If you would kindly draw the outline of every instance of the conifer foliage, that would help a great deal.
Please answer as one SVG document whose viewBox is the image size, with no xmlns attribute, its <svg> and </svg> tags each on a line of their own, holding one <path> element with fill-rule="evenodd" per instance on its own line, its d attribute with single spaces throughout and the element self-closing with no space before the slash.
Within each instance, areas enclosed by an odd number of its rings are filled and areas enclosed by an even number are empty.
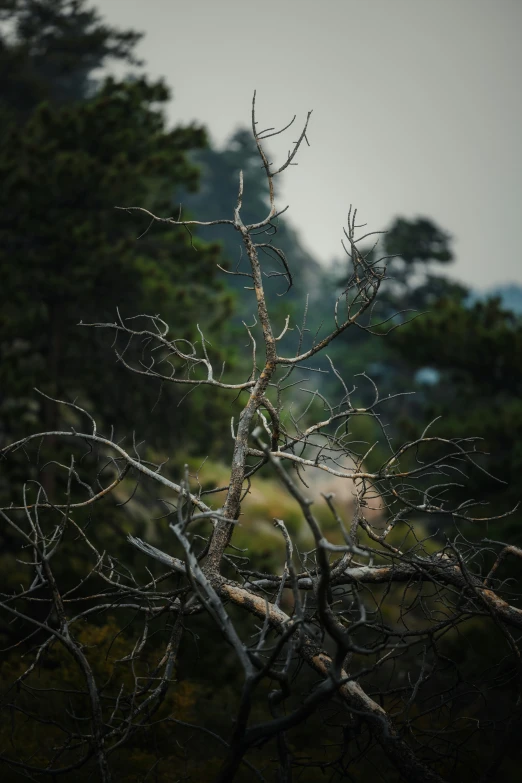
<svg viewBox="0 0 522 783">
<path fill-rule="evenodd" d="M 145 415 L 133 424 L 138 430 L 145 420 L 152 428 L 156 419 L 149 414 L 159 390 L 139 394 L 140 406 L 135 406 L 134 390 L 121 382 L 112 358 L 78 324 L 82 321 L 112 319 L 118 307 L 122 316 L 145 312 L 160 313 L 188 337 L 199 320 L 216 330 L 229 311 L 231 300 L 216 278 L 219 248 L 192 237 L 185 229 L 144 233 L 148 222 L 139 225 L 114 207 L 133 198 L 159 211 L 172 211 L 177 191 L 197 188 L 199 173 L 187 154 L 207 144 L 205 130 L 195 125 L 168 129 L 161 109 L 170 98 L 166 85 L 139 76 L 123 81 L 92 82 L 92 73 L 110 57 L 133 61 L 132 48 L 140 36 L 131 32 L 120 33 L 101 23 L 95 12 L 75 0 L 28 0 L 3 5 L 3 18 L 11 23 L 0 42 L 0 67 L 9 73 L 0 90 L 0 110 L 4 118 L 0 156 L 0 266 L 2 270 L 0 366 L 0 413 L 10 435 L 40 417 L 52 428 L 57 424 L 53 412 L 36 397 L 33 386 L 53 395 L 85 399 L 86 389 L 103 417 L 119 405 L 122 411 L 142 409 Z M 158 433 L 165 432 L 165 417 L 176 426 L 177 404 L 164 407 L 160 399 Z"/>
</svg>

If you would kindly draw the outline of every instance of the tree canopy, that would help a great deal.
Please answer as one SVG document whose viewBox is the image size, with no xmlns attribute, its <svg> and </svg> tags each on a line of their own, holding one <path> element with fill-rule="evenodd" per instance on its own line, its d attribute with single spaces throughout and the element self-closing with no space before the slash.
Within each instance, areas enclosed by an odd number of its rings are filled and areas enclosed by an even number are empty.
<svg viewBox="0 0 522 783">
<path fill-rule="evenodd" d="M 97 408 L 111 417 L 118 402 L 124 412 L 133 410 L 134 426 L 151 425 L 151 409 L 158 396 L 159 386 L 146 398 L 124 383 L 97 341 L 87 337 L 78 322 L 113 318 L 118 307 L 122 317 L 141 312 L 161 313 L 187 337 L 198 320 L 216 330 L 230 313 L 231 299 L 217 278 L 218 245 L 206 244 L 183 229 L 146 232 L 146 220 L 139 229 L 126 213 L 114 210 L 132 195 L 152 209 L 169 212 L 179 191 L 196 189 L 200 171 L 188 158 L 189 153 L 208 144 L 204 129 L 194 125 L 167 129 L 162 108 L 171 96 L 164 84 L 138 77 L 122 82 L 109 79 L 92 90 L 89 76 L 108 56 L 132 59 L 132 47 L 139 35 L 117 32 L 99 22 L 98 16 L 81 2 L 27 2 L 11 4 L 15 32 L 2 39 L 2 60 L 8 67 L 10 58 L 16 58 L 15 79 L 22 76 L 33 89 L 11 91 L 12 81 L 3 80 L 0 101 L 10 119 L 4 126 L 0 157 L 1 180 L 0 259 L 2 274 L 0 409 L 11 435 L 42 414 L 50 427 L 55 425 L 50 408 L 35 396 L 33 386 L 53 396 L 84 397 L 86 387 Z M 159 402 L 157 433 L 167 442 L 166 420 L 174 432 L 181 415 L 175 405 Z M 145 412 L 141 422 L 135 419 L 136 408 Z M 197 407 L 197 395 L 185 404 Z M 58 78 L 62 70 L 67 83 Z M 86 383 L 95 375 L 96 384 Z"/>
</svg>

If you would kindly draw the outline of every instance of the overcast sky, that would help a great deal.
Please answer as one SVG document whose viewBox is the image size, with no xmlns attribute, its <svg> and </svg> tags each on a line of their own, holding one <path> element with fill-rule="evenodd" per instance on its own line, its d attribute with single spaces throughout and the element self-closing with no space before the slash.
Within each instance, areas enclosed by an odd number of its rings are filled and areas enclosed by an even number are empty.
<svg viewBox="0 0 522 783">
<path fill-rule="evenodd" d="M 309 135 L 311 147 L 302 149 L 298 167 L 290 168 L 276 204 L 290 204 L 290 218 L 317 259 L 327 262 L 342 253 L 340 242 L 349 204 L 353 203 L 371 230 L 386 228 L 395 216 L 428 216 L 454 236 L 457 262 L 453 267 L 454 276 L 477 288 L 508 282 L 522 283 L 519 231 L 522 215 L 522 0 L 255 0 L 93 0 L 107 21 L 122 28 L 133 28 L 146 34 L 138 49 L 150 76 L 163 76 L 174 91 L 168 119 L 173 123 L 196 121 L 206 124 L 215 143 L 223 144 L 237 126 L 249 124 L 252 93 L 257 89 L 259 120 L 263 127 L 285 124 L 295 113 L 299 122 L 313 109 Z M 282 158 L 295 134 L 292 130 L 281 148 Z"/>
</svg>

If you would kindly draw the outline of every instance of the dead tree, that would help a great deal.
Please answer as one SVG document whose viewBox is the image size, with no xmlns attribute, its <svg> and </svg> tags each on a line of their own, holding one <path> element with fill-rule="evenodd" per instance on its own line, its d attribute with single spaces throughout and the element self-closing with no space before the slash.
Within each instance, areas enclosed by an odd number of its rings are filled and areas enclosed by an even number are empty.
<svg viewBox="0 0 522 783">
<path fill-rule="evenodd" d="M 506 557 L 520 558 L 519 548 L 487 539 L 467 540 L 460 530 L 487 525 L 472 499 L 455 504 L 446 498 L 468 469 L 482 470 L 474 438 L 446 439 L 430 435 L 429 425 L 418 438 L 397 448 L 388 437 L 383 418 L 387 403 L 367 375 L 362 380 L 373 392 L 365 405 L 330 360 L 329 368 L 339 385 L 338 401 L 328 402 L 319 385 L 298 390 L 294 378 L 316 371 L 315 358 L 348 329 L 378 330 L 373 307 L 386 274 L 386 259 L 359 250 L 369 234 L 357 235 L 356 210 L 350 210 L 344 236 L 352 275 L 334 306 L 332 329 L 311 339 L 305 325 L 275 324 L 263 288 L 264 274 L 279 274 L 286 287 L 292 286 L 291 266 L 273 238 L 281 211 L 276 208 L 274 180 L 291 165 L 307 137 L 310 115 L 282 166 L 270 164 L 263 142 L 284 131 L 259 131 L 253 98 L 252 129 L 269 187 L 270 212 L 250 226 L 242 223 L 243 175 L 233 216 L 207 222 L 155 216 L 140 206 L 122 208 L 146 214 L 152 223 L 187 227 L 226 224 L 239 236 L 248 265 L 227 273 L 241 275 L 255 296 L 256 318 L 246 329 L 253 353 L 249 374 L 240 382 L 213 366 L 211 346 L 200 329 L 198 343 L 174 337 L 159 315 L 92 325 L 113 334 L 117 357 L 139 381 L 226 390 L 242 402 L 240 416 L 231 422 L 230 476 L 223 486 L 206 487 L 188 469 L 176 482 L 164 466 L 147 462 L 136 445 L 126 447 L 112 435 L 100 434 L 92 416 L 73 402 L 55 401 L 89 422 L 87 428 L 35 433 L 1 450 L 5 460 L 50 438 L 71 445 L 70 461 L 55 468 L 64 472 L 65 498 L 50 498 L 37 480 L 24 488 L 23 497 L 0 511 L 0 517 L 20 543 L 28 580 L 2 593 L 1 610 L 16 632 L 27 663 L 2 694 L 4 711 L 18 720 L 45 724 L 55 737 L 47 755 L 27 758 L 19 747 L 1 747 L 3 764 L 31 779 L 64 776 L 96 761 L 100 781 L 110 781 L 112 755 L 153 723 L 173 683 L 176 660 L 190 617 L 208 614 L 210 635 L 218 629 L 235 655 L 243 678 L 235 722 L 219 736 L 200 725 L 221 753 L 222 765 L 216 781 L 230 781 L 240 774 L 290 782 L 294 771 L 307 766 L 329 772 L 331 780 L 349 779 L 361 758 L 376 754 L 388 764 L 389 780 L 427 781 L 462 780 L 462 768 L 471 769 L 477 732 L 497 729 L 502 736 L 475 777 L 492 781 L 507 744 L 520 719 L 522 674 L 519 641 L 522 617 L 513 584 L 503 579 Z M 76 521 L 81 509 L 99 507 L 131 476 L 163 493 L 171 537 L 155 543 L 129 535 L 127 546 L 145 554 L 160 572 L 145 579 L 93 543 L 89 528 Z M 241 507 L 260 473 L 272 472 L 296 503 L 313 544 L 303 553 L 282 518 L 273 520 L 287 554 L 279 572 L 264 573 L 251 567 L 247 552 L 238 557 L 233 548 L 236 527 L 250 525 Z M 131 612 L 139 632 L 133 649 L 122 660 L 131 679 L 122 679 L 115 694 L 94 669 L 80 632 L 92 618 Z M 37 672 L 51 649 L 62 648 L 80 673 L 84 684 L 72 697 L 79 703 L 64 720 L 46 717 L 27 706 L 37 693 Z M 480 708 L 465 712 L 479 689 L 479 674 L 464 673 L 446 651 L 472 621 L 492 628 L 500 641 L 497 660 L 490 666 Z M 336 707 L 340 742 L 320 760 L 304 759 L 291 743 L 292 731 L 329 705 Z M 56 574 L 65 535 L 72 533 L 85 554 L 87 568 L 76 584 L 62 587 Z M 315 498 L 308 478 L 318 471 L 351 488 L 350 515 L 331 493 Z M 373 421 L 387 455 L 371 470 L 373 445 L 354 442 L 353 427 L 361 417 Z M 168 632 L 143 671 L 140 667 L 150 630 L 159 618 L 166 618 Z M 86 448 L 103 461 L 93 484 L 88 482 L 80 456 Z M 487 698 L 500 691 L 504 714 L 490 716 Z M 278 760 L 260 769 L 258 749 L 265 748 Z M 174 740 L 183 723 L 173 714 L 168 717 Z M 253 704 L 264 703 L 266 719 L 252 718 Z M 267 258 L 281 265 L 278 273 L 266 272 Z M 298 663 L 303 661 L 316 676 L 312 684 Z M 324 507 L 331 516 L 328 536 L 324 531 Z M 301 410 L 296 409 L 298 394 L 308 396 Z"/>
</svg>

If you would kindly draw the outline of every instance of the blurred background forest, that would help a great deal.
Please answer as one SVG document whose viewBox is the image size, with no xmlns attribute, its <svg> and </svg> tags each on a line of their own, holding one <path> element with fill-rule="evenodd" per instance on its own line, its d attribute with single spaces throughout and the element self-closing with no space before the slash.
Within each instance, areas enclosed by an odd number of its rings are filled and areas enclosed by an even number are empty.
<svg viewBox="0 0 522 783">
<path fill-rule="evenodd" d="M 141 33 L 109 27 L 90 3 L 71 0 L 0 0 L 0 447 L 30 432 L 75 427 L 76 420 L 33 390 L 78 403 L 95 414 L 100 428 L 146 444 L 153 459 L 168 458 L 173 477 L 187 460 L 193 467 L 206 458 L 208 475 L 220 475 L 231 452 L 230 417 L 241 405 L 218 393 L 183 393 L 128 373 L 99 331 L 79 324 L 112 321 L 145 313 L 160 313 L 175 336 L 197 339 L 196 323 L 209 335 L 213 350 L 242 378 L 251 354 L 242 321 L 251 323 L 255 305 L 241 278 L 225 275 L 219 268 L 243 270 L 237 238 L 226 226 L 198 232 L 149 225 L 144 218 L 114 210 L 115 205 L 141 205 L 158 215 L 181 214 L 204 220 L 231 216 L 237 196 L 238 171 L 245 174 L 244 222 L 263 218 L 269 209 L 266 185 L 249 129 L 240 127 L 224 147 L 212 147 L 207 128 L 193 124 L 167 127 L 164 110 L 171 96 L 165 83 L 148 79 L 146 64 L 137 62 L 134 49 Z M 382 395 L 415 391 L 391 402 L 388 408 L 389 435 L 397 442 L 417 437 L 429 421 L 439 417 L 432 430 L 449 436 L 470 435 L 483 438 L 485 468 L 506 483 L 486 479 L 482 473 L 468 479 L 466 494 L 488 502 L 488 513 L 501 514 L 519 502 L 522 460 L 522 288 L 504 285 L 486 297 L 452 278 L 453 238 L 428 216 L 397 216 L 369 253 L 390 254 L 389 273 L 374 320 L 392 319 L 374 335 L 350 330 L 332 345 L 330 356 L 347 382 L 363 371 L 375 381 Z M 296 281 L 287 294 L 273 253 L 267 252 L 265 266 L 275 319 L 300 324 L 307 306 L 307 328 L 311 334 L 332 321 L 332 309 L 348 271 L 340 260 L 326 264 L 307 251 L 294 224 L 281 217 L 274 243 L 285 252 Z M 163 535 L 156 500 L 123 483 L 117 500 L 128 503 L 123 514 L 111 500 L 95 514 L 96 536 L 101 546 L 128 561 L 140 558 L 127 549 L 124 532 L 152 538 Z M 194 666 L 188 654 L 180 661 L 179 682 L 169 706 L 190 721 L 205 706 L 209 727 L 218 723 L 230 693 L 232 670 L 224 656 L 223 679 L 186 684 Z M 3 506 L 19 500 L 25 479 L 39 479 L 48 493 L 64 492 L 51 460 L 60 460 L 60 445 L 47 444 L 39 472 L 30 474 L 22 453 L 0 465 L 0 497 Z M 262 526 L 286 500 L 266 478 L 267 491 L 249 502 L 259 525 L 241 533 L 261 568 L 273 558 L 272 533 Z M 121 780 L 141 780 L 158 754 L 171 755 L 165 727 L 121 754 Z M 16 540 L 0 525 L 0 567 L 4 591 L 17 582 Z M 522 545 L 519 511 L 496 525 L 491 537 Z M 106 619 L 85 630 L 87 641 L 99 645 L 101 666 L 107 665 L 105 644 L 113 631 Z M 203 758 L 183 760 L 193 780 L 212 779 L 212 751 Z M 124 63 L 134 76 L 120 80 L 94 77 L 111 60 Z M 326 396 L 337 394 L 335 380 L 326 374 L 313 381 Z M 11 643 L 10 625 L 1 620 L 0 635 L 4 649 Z M 18 649 L 7 654 L 6 672 L 16 672 Z M 62 573 L 83 567 L 72 553 Z M 371 442 L 376 433 L 361 424 L 360 437 Z M 41 673 L 44 681 L 58 662 L 50 660 Z M 27 741 L 35 754 L 40 739 L 33 735 Z M 410 321 L 387 335 L 380 334 L 402 321 Z M 163 771 L 157 780 L 176 780 Z M 5 728 L 1 744 L 10 742 Z"/>
</svg>

